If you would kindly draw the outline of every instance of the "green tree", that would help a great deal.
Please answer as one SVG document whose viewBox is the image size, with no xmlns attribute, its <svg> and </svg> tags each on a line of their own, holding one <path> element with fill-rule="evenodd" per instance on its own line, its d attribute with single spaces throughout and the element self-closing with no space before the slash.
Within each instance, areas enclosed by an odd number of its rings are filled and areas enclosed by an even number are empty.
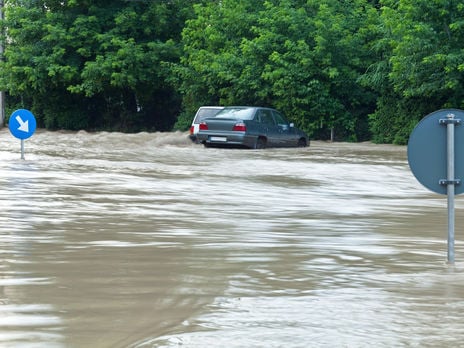
<svg viewBox="0 0 464 348">
<path fill-rule="evenodd" d="M 32 108 L 40 124 L 48 128 L 88 129 L 155 130 L 170 130 L 180 104 L 179 96 L 168 82 L 170 73 L 168 63 L 178 61 L 180 53 L 179 47 L 180 35 L 185 19 L 192 14 L 190 1 L 184 0 L 160 1 L 87 0 L 47 1 L 28 1 L 10 0 L 7 4 L 5 14 L 6 18 L 5 25 L 7 36 L 4 62 L 0 62 L 0 84 L 12 97 L 8 99 L 18 105 Z"/>
<path fill-rule="evenodd" d="M 374 140 L 380 142 L 406 143 L 409 135 L 413 128 L 422 117 L 437 109 L 452 107 L 462 108 L 464 104 L 463 72 L 464 68 L 464 45 L 462 38 L 464 27 L 464 6 L 460 1 L 446 0 L 403 0 L 397 1 L 383 0 L 378 31 L 382 39 L 371 43 L 382 59 L 370 67 L 364 78 L 381 93 L 376 112 L 371 115 L 371 122 Z"/>
<path fill-rule="evenodd" d="M 181 56 L 180 64 L 173 65 L 173 80 L 183 98 L 183 104 L 184 110 L 177 123 L 176 128 L 185 129 L 190 125 L 193 116 L 200 105 L 247 104 L 252 102 L 250 95 L 252 86 L 247 84 L 244 88 L 241 78 L 242 70 L 247 68 L 241 50 L 241 42 L 254 36 L 252 29 L 257 25 L 258 14 L 262 4 L 247 0 L 224 0 L 216 2 L 207 1 L 207 2 L 194 5 L 195 14 L 194 18 L 187 20 L 182 35 L 183 52 Z"/>
<path fill-rule="evenodd" d="M 307 1 L 298 8 L 293 1 L 280 1 L 277 7 L 271 5 L 262 17 L 265 24 L 260 28 L 266 32 L 264 36 L 281 38 L 273 43 L 268 61 L 265 65 L 263 77 L 271 83 L 271 97 L 278 106 L 293 117 L 295 122 L 312 134 L 324 137 L 323 131 L 334 128 L 342 138 L 354 140 L 368 137 L 366 130 L 366 116 L 374 101 L 372 93 L 360 86 L 357 80 L 369 61 L 364 45 L 365 35 L 359 31 L 375 12 L 365 1 L 356 1 L 344 2 L 325 0 L 327 1 Z"/>
</svg>

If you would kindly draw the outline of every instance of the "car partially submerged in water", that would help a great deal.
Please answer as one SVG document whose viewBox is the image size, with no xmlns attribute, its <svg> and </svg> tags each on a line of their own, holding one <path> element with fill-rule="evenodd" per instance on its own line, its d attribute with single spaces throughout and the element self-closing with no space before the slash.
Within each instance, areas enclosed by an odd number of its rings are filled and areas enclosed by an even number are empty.
<svg viewBox="0 0 464 348">
<path fill-rule="evenodd" d="M 199 125 L 199 129 L 196 135 L 197 141 L 203 144 L 207 147 L 240 147 L 256 149 L 260 149 L 270 147 L 304 147 L 309 146 L 310 141 L 306 133 L 296 128 L 293 123 L 289 123 L 281 113 L 274 109 L 265 107 L 236 106 L 225 107 L 212 117 L 205 118 Z"/>
</svg>

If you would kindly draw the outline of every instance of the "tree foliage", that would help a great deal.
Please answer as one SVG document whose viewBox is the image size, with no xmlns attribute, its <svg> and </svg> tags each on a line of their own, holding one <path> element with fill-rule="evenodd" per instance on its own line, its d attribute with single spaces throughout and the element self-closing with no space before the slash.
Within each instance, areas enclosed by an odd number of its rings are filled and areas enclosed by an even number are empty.
<svg viewBox="0 0 464 348">
<path fill-rule="evenodd" d="M 158 1 L 152 2 L 95 0 L 37 1 L 8 1 L 5 10 L 6 43 L 5 58 L 0 67 L 2 71 L 0 84 L 6 88 L 14 105 L 29 105 L 39 117 L 39 121 L 47 128 L 92 129 L 148 129 L 167 130 L 172 127 L 179 104 L 179 96 L 167 82 L 170 72 L 166 64 L 179 60 L 179 40 L 184 21 L 189 14 L 188 1 Z"/>
<path fill-rule="evenodd" d="M 378 30 L 382 38 L 371 43 L 382 59 L 371 66 L 370 70 L 365 76 L 367 83 L 378 88 L 381 93 L 376 110 L 371 116 L 374 140 L 385 142 L 405 143 L 411 131 L 420 118 L 435 110 L 442 108 L 462 108 L 464 104 L 463 84 L 464 56 L 464 43 L 462 39 L 464 27 L 464 5 L 461 1 L 447 0 L 403 0 L 397 1 L 383 0 Z"/>
</svg>

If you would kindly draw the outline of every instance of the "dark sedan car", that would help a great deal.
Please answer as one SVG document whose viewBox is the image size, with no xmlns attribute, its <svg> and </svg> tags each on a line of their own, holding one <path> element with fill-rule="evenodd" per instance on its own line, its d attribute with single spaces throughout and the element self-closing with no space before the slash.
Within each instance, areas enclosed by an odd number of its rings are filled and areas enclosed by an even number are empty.
<svg viewBox="0 0 464 348">
<path fill-rule="evenodd" d="M 213 117 L 207 118 L 200 123 L 197 135 L 198 141 L 206 146 L 227 147 L 243 147 L 257 149 L 269 147 L 304 147 L 309 145 L 309 140 L 307 135 L 302 131 L 294 127 L 293 123 L 289 123 L 282 114 L 275 110 L 270 108 L 261 107 L 231 106 L 223 109 Z"/>
</svg>

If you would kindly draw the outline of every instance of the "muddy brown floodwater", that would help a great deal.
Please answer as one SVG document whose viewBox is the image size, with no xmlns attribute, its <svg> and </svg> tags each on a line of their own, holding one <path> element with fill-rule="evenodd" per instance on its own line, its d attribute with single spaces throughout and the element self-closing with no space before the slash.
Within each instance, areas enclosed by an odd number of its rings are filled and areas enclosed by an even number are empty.
<svg viewBox="0 0 464 348">
<path fill-rule="evenodd" d="M 0 133 L 0 347 L 8 347 L 262 347 L 443 347 L 464 345 L 464 200 L 458 195 L 456 203 L 456 265 L 446 264 L 446 197 L 429 192 L 415 180 L 407 164 L 405 146 L 313 142 L 309 148 L 252 150 L 207 149 L 189 142 L 185 133 L 144 133 L 136 134 L 39 131 L 25 142 L 25 160 L 20 160 L 20 143 L 4 128 Z"/>
</svg>

